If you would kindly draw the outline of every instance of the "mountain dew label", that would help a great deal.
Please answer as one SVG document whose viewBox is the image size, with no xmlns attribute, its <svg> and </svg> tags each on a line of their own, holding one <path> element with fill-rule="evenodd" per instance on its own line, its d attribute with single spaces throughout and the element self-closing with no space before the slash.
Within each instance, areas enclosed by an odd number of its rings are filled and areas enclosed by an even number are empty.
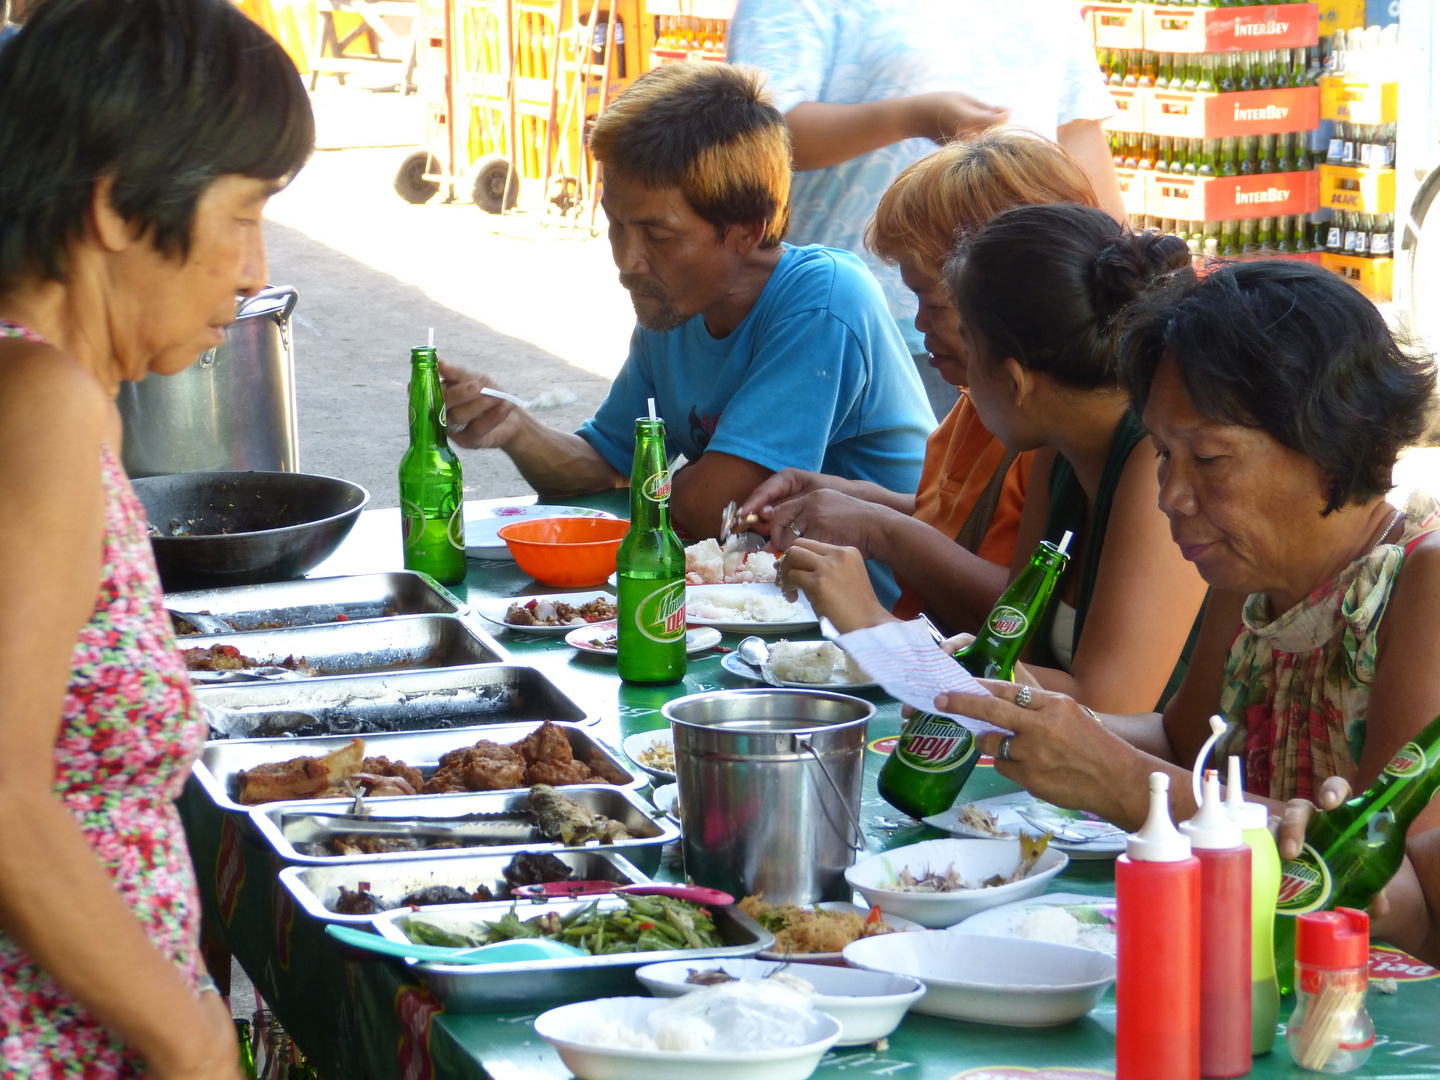
<svg viewBox="0 0 1440 1080">
<path fill-rule="evenodd" d="M 1012 606 L 1001 604 L 992 609 L 987 622 L 987 627 L 992 634 L 1003 639 L 1012 639 L 1020 637 L 1025 634 L 1029 626 L 1029 619 L 1023 611 Z"/>
<path fill-rule="evenodd" d="M 1280 915 L 1295 916 L 1323 909 L 1333 893 L 1333 882 L 1330 869 L 1314 847 L 1306 843 L 1296 859 L 1283 861 L 1281 867 L 1281 883 L 1275 912 Z"/>
<path fill-rule="evenodd" d="M 1383 769 L 1383 774 L 1400 779 L 1408 780 L 1419 776 L 1425 772 L 1427 759 L 1424 750 L 1414 742 L 1409 742 L 1403 746 Z"/>
<path fill-rule="evenodd" d="M 670 496 L 672 483 L 672 473 L 667 469 L 660 469 L 646 480 L 642 486 L 642 495 L 648 500 L 658 504 L 667 503 Z"/>
<path fill-rule="evenodd" d="M 915 770 L 932 773 L 950 772 L 958 768 L 979 752 L 970 732 L 958 723 L 948 718 L 919 713 L 909 720 L 903 729 L 895 753 Z"/>
<path fill-rule="evenodd" d="M 667 582 L 642 597 L 635 607 L 634 621 L 637 628 L 644 637 L 655 642 L 667 644 L 684 637 L 686 628 L 685 607 L 685 584 L 683 579 Z"/>
<path fill-rule="evenodd" d="M 463 502 L 457 502 L 455 508 L 447 524 L 447 540 L 452 547 L 461 551 L 465 551 L 465 533 L 463 511 Z"/>
</svg>

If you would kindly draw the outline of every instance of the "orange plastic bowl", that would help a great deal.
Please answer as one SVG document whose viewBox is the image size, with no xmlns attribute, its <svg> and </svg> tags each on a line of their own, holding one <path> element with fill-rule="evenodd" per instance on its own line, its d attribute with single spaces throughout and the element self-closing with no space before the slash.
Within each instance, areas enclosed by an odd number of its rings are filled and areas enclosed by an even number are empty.
<svg viewBox="0 0 1440 1080">
<path fill-rule="evenodd" d="M 575 517 L 556 517 L 517 522 L 501 527 L 496 534 L 505 542 L 519 567 L 539 582 L 558 587 L 583 587 L 603 584 L 615 570 L 618 548 L 631 523 L 627 520 Z"/>
</svg>

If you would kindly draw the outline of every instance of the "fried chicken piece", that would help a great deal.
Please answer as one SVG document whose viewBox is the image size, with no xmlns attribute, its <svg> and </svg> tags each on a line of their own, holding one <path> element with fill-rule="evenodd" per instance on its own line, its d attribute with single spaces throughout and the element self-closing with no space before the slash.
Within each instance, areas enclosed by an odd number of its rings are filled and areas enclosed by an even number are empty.
<svg viewBox="0 0 1440 1080">
<path fill-rule="evenodd" d="M 584 783 L 591 779 L 591 770 L 582 762 L 572 760 L 566 763 L 539 761 L 525 769 L 523 774 L 525 783 L 542 785 L 563 786 Z"/>
<path fill-rule="evenodd" d="M 482 739 L 473 745 L 449 751 L 440 758 L 438 764 L 440 770 L 462 767 L 475 757 L 481 757 L 514 762 L 523 764 L 523 759 L 517 749 L 513 746 Z"/>
<path fill-rule="evenodd" d="M 234 646 L 219 644 L 206 648 L 192 648 L 182 650 L 187 669 L 193 671 L 215 672 L 238 670 L 256 666 L 256 661 L 245 656 Z"/>
<path fill-rule="evenodd" d="M 462 765 L 436 771 L 419 790 L 419 794 L 437 794 L 462 793 L 470 790 L 466 785 Z"/>
<path fill-rule="evenodd" d="M 355 773 L 364 757 L 364 741 L 357 737 L 344 747 L 320 758 L 305 756 L 278 763 L 267 763 L 237 774 L 238 792 L 236 800 L 246 805 L 257 805 L 266 802 L 317 797 Z"/>
<path fill-rule="evenodd" d="M 476 755 L 465 764 L 462 775 L 468 791 L 491 791 L 522 787 L 526 781 L 526 771 L 521 763 L 513 760 L 480 756 Z"/>
<path fill-rule="evenodd" d="M 542 725 L 523 739 L 512 745 L 523 757 L 526 764 L 532 765 L 542 761 L 564 765 L 574 760 L 568 737 L 565 730 L 557 726 L 551 720 L 546 720 Z"/>
<path fill-rule="evenodd" d="M 415 793 L 423 786 L 424 780 L 419 770 L 402 761 L 392 761 L 385 756 L 365 757 L 360 766 L 358 772 L 372 775 L 376 777 L 394 777 L 403 780 Z"/>
<path fill-rule="evenodd" d="M 631 777 L 616 766 L 597 748 L 592 750 L 585 761 L 592 775 L 589 779 L 619 786 L 629 782 Z"/>
</svg>

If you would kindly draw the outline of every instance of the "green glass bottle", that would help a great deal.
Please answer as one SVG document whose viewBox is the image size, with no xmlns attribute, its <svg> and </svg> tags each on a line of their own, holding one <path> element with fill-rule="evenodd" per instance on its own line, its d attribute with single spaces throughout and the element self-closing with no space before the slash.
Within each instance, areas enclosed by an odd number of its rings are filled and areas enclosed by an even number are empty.
<svg viewBox="0 0 1440 1080">
<path fill-rule="evenodd" d="M 1231 52 L 1220 55 L 1217 62 L 1217 89 L 1221 92 L 1228 93 L 1238 91 L 1238 53 Z"/>
<path fill-rule="evenodd" d="M 1258 52 L 1251 50 L 1245 50 L 1240 55 L 1240 65 L 1238 87 L 1240 91 L 1252 91 L 1258 88 L 1256 73 Z"/>
<path fill-rule="evenodd" d="M 661 684 L 679 682 L 686 672 L 685 565 L 684 548 L 670 524 L 671 475 L 667 461 L 663 420 L 642 418 L 636 420 L 635 445 L 630 490 L 631 525 L 617 552 L 617 658 L 620 677 L 629 684 Z"/>
<path fill-rule="evenodd" d="M 1294 234 L 1292 250 L 1298 254 L 1306 254 L 1312 250 L 1311 241 L 1311 227 L 1306 215 L 1296 215 L 1291 219 Z"/>
<path fill-rule="evenodd" d="M 1228 219 L 1222 222 L 1218 252 L 1222 258 L 1234 257 L 1239 254 L 1238 233 L 1238 222 L 1234 219 Z"/>
<path fill-rule="evenodd" d="M 897 745 L 886 760 L 878 778 L 878 793 L 893 806 L 912 817 L 921 818 L 942 812 L 951 807 L 978 760 L 978 749 L 969 730 L 949 718 L 916 711 L 905 721 Z M 1069 557 L 1062 547 L 1043 540 L 1025 569 L 1012 582 L 988 616 L 978 637 L 953 657 L 975 677 L 1012 681 L 1014 666 L 1036 628 Z"/>
<path fill-rule="evenodd" d="M 1296 167 L 1295 157 L 1297 136 L 1293 133 L 1284 133 L 1276 136 L 1275 163 L 1277 172 L 1295 171 Z"/>
<path fill-rule="evenodd" d="M 461 583 L 467 575 L 463 515 L 463 486 L 461 464 L 448 442 L 445 408 L 434 347 L 416 347 L 412 349 L 409 401 L 410 444 L 399 465 L 399 494 L 402 512 L 403 552 L 405 569 L 426 573 L 443 584 Z"/>
<path fill-rule="evenodd" d="M 1208 137 L 1203 140 L 1200 159 L 1197 169 L 1197 175 L 1204 177 L 1219 175 L 1219 139 L 1214 137 Z"/>
<path fill-rule="evenodd" d="M 1239 139 L 1235 136 L 1225 136 L 1220 139 L 1220 149 L 1218 175 L 1225 176 L 1234 176 L 1239 175 Z"/>
<path fill-rule="evenodd" d="M 1440 717 L 1398 751 L 1369 789 L 1328 812 L 1315 815 L 1309 822 L 1304 846 L 1297 859 L 1284 861 L 1275 927 L 1276 968 L 1282 994 L 1293 993 L 1295 916 L 1342 906 L 1365 910 L 1399 868 L 1404 856 L 1407 829 L 1440 788 Z"/>
<path fill-rule="evenodd" d="M 1199 174 L 1199 167 L 1203 140 L 1192 138 L 1186 140 L 1186 150 L 1183 174 L 1189 176 L 1195 176 Z"/>
<path fill-rule="evenodd" d="M 1247 135 L 1240 138 L 1239 169 L 1240 175 L 1253 175 L 1259 171 L 1258 162 L 1258 137 L 1254 135 Z"/>
<path fill-rule="evenodd" d="M 1122 86 L 1126 88 L 1136 88 L 1139 84 L 1139 80 L 1141 72 L 1141 50 L 1131 49 L 1126 50 L 1125 71 L 1122 81 Z"/>
<path fill-rule="evenodd" d="M 1269 133 L 1258 136 L 1256 171 L 1262 174 L 1266 174 L 1276 172 L 1276 135 Z"/>
<path fill-rule="evenodd" d="M 1196 90 L 1200 92 L 1208 92 L 1212 93 L 1216 91 L 1215 64 L 1215 54 L 1207 53 L 1201 56 L 1200 63 L 1200 70 Z"/>
<path fill-rule="evenodd" d="M 1264 252 L 1270 252 L 1276 250 L 1276 235 L 1275 218 L 1267 216 L 1259 219 L 1257 225 L 1255 242 L 1258 249 Z"/>
<path fill-rule="evenodd" d="M 1158 72 L 1155 83 L 1155 88 L 1164 90 L 1172 88 L 1172 81 L 1174 73 L 1175 56 L 1174 52 L 1161 52 L 1159 56 Z"/>
<path fill-rule="evenodd" d="M 1259 252 L 1259 245 L 1257 241 L 1257 223 L 1255 218 L 1241 219 L 1239 230 L 1239 246 L 1241 254 L 1253 254 Z"/>
<path fill-rule="evenodd" d="M 239 1059 L 240 1071 L 243 1080 L 257 1080 L 253 1043 L 251 1023 L 241 1018 L 235 1018 L 234 1023 L 239 1052 Z"/>
<path fill-rule="evenodd" d="M 1200 70 L 1201 72 L 1199 54 L 1183 54 L 1184 60 L 1184 67 L 1182 80 L 1180 88 L 1183 92 L 1195 92 L 1199 89 Z M 1180 55 L 1177 55 L 1177 64 L 1180 64 Z"/>
<path fill-rule="evenodd" d="M 1154 88 L 1158 77 L 1158 55 L 1155 51 L 1145 50 L 1142 54 L 1141 68 L 1138 83 L 1138 88 Z"/>
</svg>

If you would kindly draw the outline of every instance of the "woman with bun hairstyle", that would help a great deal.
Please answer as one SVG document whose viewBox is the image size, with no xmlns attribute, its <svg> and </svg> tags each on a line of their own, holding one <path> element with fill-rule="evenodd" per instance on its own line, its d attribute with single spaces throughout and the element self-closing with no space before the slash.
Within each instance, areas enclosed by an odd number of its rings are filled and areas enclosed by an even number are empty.
<svg viewBox="0 0 1440 1080">
<path fill-rule="evenodd" d="M 1152 711 L 1180 679 L 1182 654 L 1205 596 L 1205 584 L 1170 539 L 1166 517 L 1159 511 L 1153 449 L 1118 380 L 1117 353 L 1124 308 L 1170 272 L 1190 265 L 1184 242 L 1154 232 L 1134 235 L 1099 209 L 1074 205 L 1040 205 L 1009 209 L 962 238 L 945 272 L 966 354 L 970 396 L 982 423 L 1012 452 L 1036 451 L 1010 572 L 1011 581 L 1025 567 L 1038 542 L 1071 531 L 1070 562 L 1031 646 L 1028 671 L 1040 687 L 1061 692 L 1094 709 L 1119 713 Z M 891 618 L 865 589 L 858 551 L 800 540 L 791 545 L 784 560 L 783 584 L 806 591 L 813 605 L 844 632 Z"/>
</svg>

